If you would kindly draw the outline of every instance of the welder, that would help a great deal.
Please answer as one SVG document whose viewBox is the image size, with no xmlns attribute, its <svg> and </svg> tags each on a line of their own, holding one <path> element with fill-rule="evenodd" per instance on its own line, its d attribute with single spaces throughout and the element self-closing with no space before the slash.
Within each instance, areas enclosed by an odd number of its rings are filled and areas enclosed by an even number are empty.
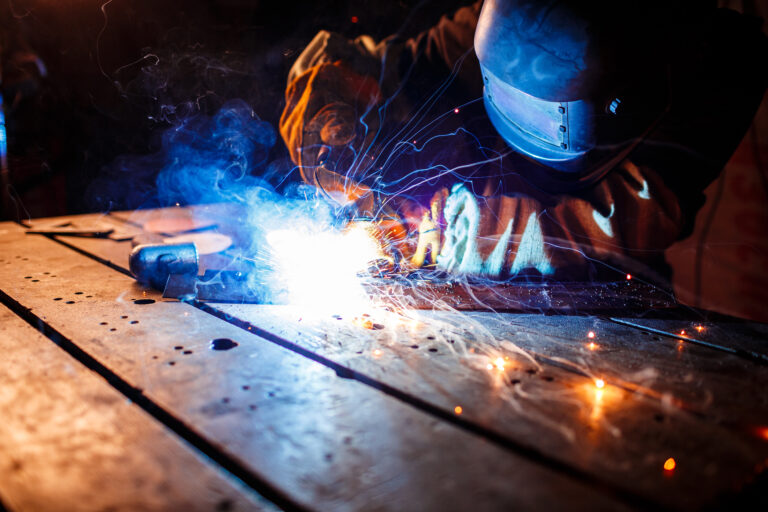
<svg viewBox="0 0 768 512">
<path fill-rule="evenodd" d="M 291 68 L 280 131 L 304 180 L 357 215 L 386 220 L 403 228 L 390 234 L 413 266 L 433 265 L 445 271 L 489 276 L 540 275 L 558 278 L 593 278 L 619 271 L 665 281 L 664 249 L 691 232 L 695 215 L 704 202 L 703 189 L 716 177 L 744 135 L 765 91 L 768 48 L 758 20 L 705 2 L 670 1 L 540 0 L 488 0 L 463 8 L 412 39 L 392 36 L 378 43 L 366 35 L 351 41 L 337 34 L 320 31 Z"/>
</svg>

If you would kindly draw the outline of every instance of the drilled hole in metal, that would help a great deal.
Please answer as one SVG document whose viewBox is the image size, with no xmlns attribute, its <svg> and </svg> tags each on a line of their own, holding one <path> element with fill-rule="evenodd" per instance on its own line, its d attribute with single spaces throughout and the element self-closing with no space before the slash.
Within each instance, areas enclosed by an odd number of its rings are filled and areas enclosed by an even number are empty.
<svg viewBox="0 0 768 512">
<path fill-rule="evenodd" d="M 226 338 L 219 338 L 211 341 L 210 348 L 213 350 L 221 351 L 224 350 L 229 350 L 238 346 L 238 343 L 233 340 Z"/>
</svg>

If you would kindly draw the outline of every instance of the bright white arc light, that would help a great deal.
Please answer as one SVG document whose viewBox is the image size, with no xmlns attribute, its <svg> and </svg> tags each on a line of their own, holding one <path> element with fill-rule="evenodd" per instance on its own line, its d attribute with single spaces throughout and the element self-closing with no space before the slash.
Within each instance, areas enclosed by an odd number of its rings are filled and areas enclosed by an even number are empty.
<svg viewBox="0 0 768 512">
<path fill-rule="evenodd" d="M 283 229 L 269 232 L 266 238 L 272 250 L 273 261 L 278 272 L 277 277 L 288 293 L 288 299 L 291 304 L 304 306 L 310 310 L 337 313 L 350 313 L 370 308 L 370 301 L 357 274 L 366 269 L 371 261 L 382 257 L 377 241 L 362 225 L 343 232 L 333 231 L 311 232 L 307 230 Z"/>
</svg>

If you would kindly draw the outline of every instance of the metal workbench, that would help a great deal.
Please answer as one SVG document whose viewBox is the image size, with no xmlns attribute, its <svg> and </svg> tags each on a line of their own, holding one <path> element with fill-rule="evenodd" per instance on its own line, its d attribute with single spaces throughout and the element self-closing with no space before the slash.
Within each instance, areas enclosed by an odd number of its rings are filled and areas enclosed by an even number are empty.
<svg viewBox="0 0 768 512">
<path fill-rule="evenodd" d="M 597 510 L 740 508 L 762 509 L 768 499 L 768 326 L 710 315 L 684 307 L 595 313 L 567 312 L 417 311 L 398 322 L 390 315 L 373 329 L 336 315 L 313 316 L 295 306 L 209 303 L 163 299 L 160 292 L 140 286 L 127 272 L 131 242 L 149 219 L 192 214 L 206 216 L 217 226 L 226 224 L 227 215 L 217 208 L 202 206 L 0 224 L 0 507 L 12 511 L 45 510 L 272 510 L 277 508 L 321 510 Z M 65 223 L 111 225 L 112 235 L 99 238 L 24 233 L 29 229 Z"/>
</svg>

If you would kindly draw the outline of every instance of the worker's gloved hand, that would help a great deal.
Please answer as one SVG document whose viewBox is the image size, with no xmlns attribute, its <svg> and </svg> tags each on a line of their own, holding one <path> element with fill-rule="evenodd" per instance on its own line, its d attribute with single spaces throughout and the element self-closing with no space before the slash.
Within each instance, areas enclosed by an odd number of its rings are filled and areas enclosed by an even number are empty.
<svg viewBox="0 0 768 512">
<path fill-rule="evenodd" d="M 311 165 L 322 166 L 329 170 L 344 174 L 347 166 L 352 164 L 361 144 L 359 142 L 364 136 L 358 124 L 357 114 L 352 106 L 341 102 L 336 102 L 327 105 L 320 109 L 310 121 L 307 126 L 305 134 L 305 145 L 303 149 L 303 165 Z"/>
<path fill-rule="evenodd" d="M 381 94 L 377 82 L 373 78 L 361 75 L 339 62 L 331 63 L 326 62 L 312 67 L 298 76 L 290 83 L 286 93 L 286 107 L 280 122 L 280 130 L 291 154 L 292 160 L 298 164 L 305 182 L 324 188 L 322 180 L 328 172 L 339 174 L 345 180 L 361 181 L 356 175 L 357 169 L 366 167 L 357 164 L 363 161 L 379 128 L 377 107 Z"/>
</svg>

